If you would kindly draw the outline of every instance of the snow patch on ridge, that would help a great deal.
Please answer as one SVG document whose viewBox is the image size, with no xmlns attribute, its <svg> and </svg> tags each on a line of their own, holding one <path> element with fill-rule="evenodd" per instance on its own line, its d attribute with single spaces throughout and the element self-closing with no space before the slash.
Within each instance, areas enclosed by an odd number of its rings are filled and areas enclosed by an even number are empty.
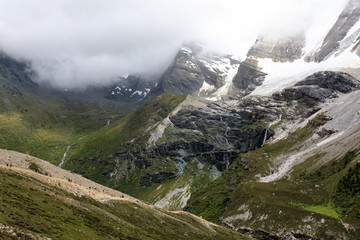
<svg viewBox="0 0 360 240">
<path fill-rule="evenodd" d="M 330 70 L 338 70 L 341 68 L 355 68 L 360 66 L 360 60 L 359 56 L 355 53 L 351 52 L 350 49 L 346 49 L 343 53 L 337 56 L 333 56 L 325 61 L 319 63 L 313 62 L 306 62 L 302 59 L 297 60 L 293 62 L 287 62 L 283 63 L 279 62 L 275 62 L 270 59 L 258 59 L 259 63 L 258 64 L 262 69 L 262 71 L 268 74 L 265 79 L 262 85 L 255 89 L 250 95 L 268 96 L 275 92 L 291 86 L 297 82 L 303 79 L 307 76 L 319 71 Z"/>
<path fill-rule="evenodd" d="M 225 85 L 220 88 L 210 97 L 206 98 L 207 100 L 214 101 L 221 100 L 222 96 L 228 95 L 227 94 L 232 83 L 232 81 L 238 70 L 239 64 L 233 65 L 234 67 L 230 70 L 229 71 L 226 78 L 225 79 Z"/>
<path fill-rule="evenodd" d="M 347 33 L 347 35 L 342 39 L 346 39 L 352 35 L 357 31 L 360 29 L 360 21 L 356 22 L 358 23 L 355 23 Z"/>
<path fill-rule="evenodd" d="M 200 95 L 202 93 L 210 92 L 214 90 L 215 88 L 214 86 L 209 84 L 205 81 L 204 81 L 202 86 L 199 91 L 198 95 Z"/>
<path fill-rule="evenodd" d="M 230 58 L 225 57 L 221 58 L 223 57 L 212 59 L 207 59 L 203 57 L 198 61 L 201 63 L 207 68 L 211 71 L 212 71 L 221 75 L 222 76 L 226 76 L 228 72 L 233 66 L 232 66 Z"/>
<path fill-rule="evenodd" d="M 186 47 L 181 47 L 181 49 L 179 49 L 185 53 L 190 54 L 192 54 L 192 50 L 190 48 Z"/>
</svg>

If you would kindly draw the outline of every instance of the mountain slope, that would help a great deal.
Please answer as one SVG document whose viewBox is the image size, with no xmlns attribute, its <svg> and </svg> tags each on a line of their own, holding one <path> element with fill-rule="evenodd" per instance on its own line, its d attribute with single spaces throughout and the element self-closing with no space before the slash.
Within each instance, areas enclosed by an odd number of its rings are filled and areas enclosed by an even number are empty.
<svg viewBox="0 0 360 240">
<path fill-rule="evenodd" d="M 99 108 L 94 105 L 71 102 L 57 96 L 39 86 L 32 81 L 27 69 L 26 65 L 3 55 L 0 59 L 0 83 L 2 87 L 0 90 L 0 118 L 2 123 L 0 127 L 0 147 L 19 151 L 31 154 L 45 159 L 54 163 L 59 163 L 68 145 L 72 143 L 75 139 L 86 134 L 91 131 L 102 128 L 106 124 L 109 119 L 117 119 L 124 115 L 120 112 L 111 110 L 106 110 Z"/>
<path fill-rule="evenodd" d="M 2 116 L 1 146 L 41 156 L 58 165 L 62 156 L 63 167 L 107 186 L 121 191 L 164 209 L 184 209 L 212 221 L 260 239 L 302 238 L 327 239 L 335 238 L 352 239 L 359 238 L 359 194 L 356 187 L 358 175 L 359 129 L 360 58 L 357 54 L 359 26 L 358 1 L 350 1 L 333 27 L 324 38 L 323 45 L 315 52 L 307 52 L 307 32 L 294 36 L 281 36 L 277 38 L 261 35 L 248 52 L 247 58 L 240 62 L 231 56 L 209 52 L 194 45 L 182 47 L 164 74 L 147 89 L 149 82 L 142 82 L 141 77 L 130 76 L 105 89 L 93 89 L 78 95 L 72 91 L 57 93 L 40 89 L 28 79 L 25 86 L 21 81 L 23 70 L 4 75 L 2 81 L 7 83 L 3 89 Z M 139 107 L 135 112 L 124 114 L 117 111 L 123 102 L 134 108 Z M 2 64 L 4 72 L 10 72 L 15 66 Z M 147 230 L 140 229 L 141 234 L 148 236 Z M 95 95 L 93 99 L 86 94 L 93 91 Z"/>
<path fill-rule="evenodd" d="M 1 200 L 0 220 L 2 223 L 0 227 L 0 235 L 4 239 L 14 239 L 18 237 L 29 239 L 163 239 L 250 239 L 245 236 L 208 222 L 185 212 L 169 212 L 148 205 L 114 190 L 107 188 L 38 159 L 15 152 L 0 150 Z M 63 176 L 73 179 L 73 182 L 68 182 Z M 11 163 L 12 167 L 6 167 L 5 163 Z"/>
<path fill-rule="evenodd" d="M 359 144 L 359 81 L 344 73 L 323 72 L 312 75 L 298 83 L 294 86 L 272 96 L 275 101 L 287 102 L 286 107 L 281 109 L 278 120 L 268 124 L 274 132 L 273 137 L 260 148 L 238 156 L 220 178 L 195 192 L 191 196 L 185 209 L 212 221 L 223 223 L 241 232 L 254 231 L 248 229 L 266 229 L 282 235 L 289 235 L 289 229 L 296 229 L 299 233 L 327 239 L 331 236 L 349 239 L 358 238 L 359 220 L 357 213 L 358 204 L 349 205 L 355 210 L 350 210 L 335 201 L 339 189 L 338 183 L 347 173 L 349 168 L 354 166 L 359 160 L 358 154 Z"/>
<path fill-rule="evenodd" d="M 223 86 L 225 84 L 227 76 L 238 67 L 239 62 L 235 57 L 228 54 L 215 53 L 203 48 L 197 44 L 188 44 L 180 48 L 173 62 L 159 80 L 159 87 L 161 92 L 170 92 L 178 94 L 198 94 L 202 96 L 207 96 Z"/>
</svg>

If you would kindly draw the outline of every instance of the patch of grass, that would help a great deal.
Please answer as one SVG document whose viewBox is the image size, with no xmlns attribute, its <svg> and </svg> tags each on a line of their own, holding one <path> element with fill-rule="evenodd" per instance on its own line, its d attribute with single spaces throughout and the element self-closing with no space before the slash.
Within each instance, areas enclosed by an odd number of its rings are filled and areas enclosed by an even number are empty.
<svg viewBox="0 0 360 240">
<path fill-rule="evenodd" d="M 292 203 L 290 205 L 304 209 L 308 211 L 317 213 L 330 217 L 334 218 L 338 220 L 341 220 L 341 216 L 338 211 L 333 204 L 329 203 L 321 205 L 308 205 L 301 203 L 296 203 L 298 204 Z"/>
<path fill-rule="evenodd" d="M 194 177 L 191 186 L 190 191 L 192 192 L 196 192 L 196 191 L 204 186 L 209 183 L 212 182 L 212 178 L 211 178 L 210 174 L 204 171 L 199 171 Z"/>
<path fill-rule="evenodd" d="M 38 164 L 31 162 L 29 165 L 29 169 L 38 173 L 42 173 L 43 172 L 41 168 Z"/>
<path fill-rule="evenodd" d="M 227 186 L 227 181 L 221 176 L 214 181 L 204 187 L 193 193 L 187 205 L 186 210 L 191 212 L 204 218 L 208 220 L 216 223 L 220 223 L 220 218 L 224 212 L 227 205 L 230 204 L 230 191 L 223 185 Z"/>
<path fill-rule="evenodd" d="M 327 205 L 309 206 L 305 207 L 306 210 L 322 214 L 339 220 L 341 219 L 340 216 L 340 214 L 329 204 Z"/>
<path fill-rule="evenodd" d="M 302 179 L 310 180 L 314 180 L 319 181 L 324 180 L 340 172 L 346 168 L 352 160 L 354 160 L 357 155 L 356 151 L 350 151 L 345 154 L 345 156 L 339 159 L 331 161 L 331 163 L 326 164 L 314 170 L 307 173 L 303 171 L 300 176 L 304 178 Z M 304 161 L 309 164 L 313 164 L 315 160 L 320 158 L 325 154 L 317 154 Z M 300 166 L 296 167 L 296 169 L 309 169 L 303 166 L 306 164 L 301 164 Z"/>
</svg>

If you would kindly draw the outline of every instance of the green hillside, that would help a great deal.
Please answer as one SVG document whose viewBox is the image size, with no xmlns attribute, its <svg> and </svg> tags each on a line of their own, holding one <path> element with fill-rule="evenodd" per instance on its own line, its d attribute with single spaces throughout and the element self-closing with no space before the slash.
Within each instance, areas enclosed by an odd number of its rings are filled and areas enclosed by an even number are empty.
<svg viewBox="0 0 360 240">
<path fill-rule="evenodd" d="M 62 189 L 59 182 L 58 187 L 37 180 L 40 174 L 34 173 L 30 176 L 12 168 L 0 168 L 0 239 L 45 239 L 49 237 L 53 239 L 127 239 L 222 239 L 248 239 L 247 237 L 226 228 L 210 224 L 189 214 L 170 212 L 144 205 L 137 201 L 121 200 L 110 200 L 103 203 L 88 197 L 79 197 Z M 57 181 L 53 177 L 51 181 Z"/>
</svg>

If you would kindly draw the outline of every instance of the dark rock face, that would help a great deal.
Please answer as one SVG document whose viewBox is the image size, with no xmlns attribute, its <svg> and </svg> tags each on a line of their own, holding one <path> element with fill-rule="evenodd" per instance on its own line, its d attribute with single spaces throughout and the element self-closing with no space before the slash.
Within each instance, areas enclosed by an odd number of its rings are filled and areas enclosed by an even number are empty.
<svg viewBox="0 0 360 240">
<path fill-rule="evenodd" d="M 238 69 L 238 71 L 233 80 L 233 85 L 236 89 L 232 89 L 231 94 L 237 97 L 242 97 L 248 94 L 263 83 L 267 74 L 261 71 L 257 65 L 258 62 L 256 60 L 249 58 L 246 59 L 246 60 L 241 63 Z"/>
<path fill-rule="evenodd" d="M 313 85 L 322 88 L 340 92 L 343 93 L 348 93 L 358 89 L 360 89 L 360 81 L 353 77 L 349 74 L 341 72 L 323 71 L 325 72 L 319 72 L 307 77 L 306 79 L 296 84 L 296 86 L 309 86 Z"/>
<path fill-rule="evenodd" d="M 274 94 L 274 98 L 278 99 L 287 100 L 298 100 L 307 103 L 307 105 L 310 105 L 314 103 L 320 102 L 324 102 L 327 98 L 336 97 L 338 96 L 334 94 L 334 92 L 328 89 L 322 89 L 315 86 L 305 86 L 301 87 L 297 87 L 285 89 L 281 94 L 282 95 Z"/>
<path fill-rule="evenodd" d="M 325 72 L 319 72 L 309 76 L 304 80 L 297 83 L 294 87 L 285 89 L 281 93 L 277 93 L 273 95 L 274 99 L 279 100 L 297 100 L 304 103 L 309 106 L 315 105 L 319 102 L 325 102 L 326 99 L 338 97 L 338 93 L 348 93 L 360 89 L 360 82 L 356 79 L 350 75 L 346 73 L 339 72 L 323 71 Z"/>
<path fill-rule="evenodd" d="M 253 108 L 246 101 L 239 105 L 240 111 L 229 111 L 223 112 L 220 110 L 221 106 L 216 106 L 210 107 L 213 109 L 220 108 L 214 112 L 210 112 L 198 109 L 184 109 L 180 111 L 174 116 L 169 117 L 175 128 L 166 134 L 170 139 L 177 138 L 184 140 L 158 142 L 157 149 L 161 149 L 162 154 L 169 155 L 169 151 L 177 151 L 181 149 L 185 150 L 188 154 L 183 160 L 188 161 L 195 158 L 201 162 L 213 165 L 220 171 L 226 170 L 237 157 L 239 153 L 244 153 L 253 150 L 262 146 L 263 142 L 269 138 L 274 134 L 272 130 L 267 130 L 264 124 L 264 120 L 269 119 L 267 114 L 271 115 L 274 113 L 270 106 L 268 109 L 261 107 L 259 109 Z M 262 106 L 258 101 L 256 106 Z"/>
<path fill-rule="evenodd" d="M 232 99 L 238 99 L 251 93 L 254 89 L 262 84 L 267 74 L 261 71 L 258 65 L 256 58 L 268 58 L 274 61 L 286 62 L 287 61 L 293 61 L 302 57 L 302 50 L 305 44 L 305 38 L 303 34 L 294 37 L 272 38 L 264 36 L 259 36 L 255 43 L 248 52 L 247 57 L 240 65 L 237 73 L 233 79 L 233 84 L 228 97 Z"/>
<path fill-rule="evenodd" d="M 190 94 L 200 89 L 204 81 L 204 78 L 199 67 L 197 66 L 196 61 L 194 56 L 193 56 L 191 51 L 179 51 L 176 57 L 174 62 L 168 69 L 162 77 L 160 81 L 162 86 L 163 90 L 178 94 Z"/>
<path fill-rule="evenodd" d="M 222 111 L 223 106 L 214 105 L 211 112 L 205 110 L 189 108 L 181 110 L 175 116 L 169 117 L 174 127 L 167 131 L 164 140 L 159 141 L 153 146 L 135 148 L 130 151 L 119 152 L 115 154 L 118 159 L 127 160 L 133 163 L 139 168 L 145 170 L 140 179 L 140 185 L 148 187 L 155 183 L 161 183 L 169 179 L 176 178 L 177 174 L 177 169 L 171 166 L 180 158 L 187 162 L 195 160 L 215 166 L 219 171 L 223 171 L 229 167 L 238 156 L 239 153 L 244 153 L 253 150 L 262 146 L 263 142 L 269 138 L 274 134 L 272 130 L 267 128 L 264 123 L 271 119 L 268 114 L 273 116 L 274 112 L 271 106 L 263 105 L 266 101 L 262 102 L 253 102 L 253 106 L 261 106 L 258 108 L 252 108 L 249 100 L 238 105 L 241 111 Z M 162 165 L 158 165 L 160 159 Z"/>
<path fill-rule="evenodd" d="M 154 183 L 161 183 L 167 180 L 171 179 L 176 178 L 176 174 L 172 172 L 157 172 L 151 174 L 147 173 L 143 176 L 140 178 L 140 182 L 141 186 L 148 187 L 149 187 Z"/>
<path fill-rule="evenodd" d="M 337 21 L 334 25 L 330 30 L 326 36 L 321 47 L 313 54 L 307 56 L 306 60 L 311 61 L 320 62 L 324 60 L 329 57 L 338 50 L 339 50 L 340 44 L 339 42 L 344 39 L 348 32 L 351 28 L 360 18 L 360 1 L 356 0 L 350 0 L 349 2 L 339 17 Z M 359 39 L 356 40 L 359 41 Z"/>
<path fill-rule="evenodd" d="M 227 55 L 213 54 L 204 55 L 201 53 L 202 49 L 196 45 L 190 45 L 180 49 L 175 58 L 174 61 L 162 76 L 159 82 L 159 91 L 166 92 L 166 91 L 178 94 L 192 94 L 198 91 L 202 86 L 204 82 L 213 87 L 213 91 L 223 86 L 225 82 L 224 81 L 228 71 L 233 65 L 237 66 L 240 62 Z M 205 94 L 210 94 L 210 92 Z"/>
<path fill-rule="evenodd" d="M 227 169 L 237 157 L 238 153 L 234 151 L 220 151 L 216 152 L 202 153 L 196 156 L 199 161 L 202 162 L 206 162 L 210 164 L 215 166 L 219 171 L 223 171 Z"/>
<path fill-rule="evenodd" d="M 17 98 L 25 99 L 33 94 L 41 96 L 46 96 L 40 89 L 38 84 L 32 81 L 31 77 L 31 73 L 29 73 L 27 64 L 24 62 L 20 62 L 13 59 L 5 55 L 0 53 L 0 83 L 5 95 L 11 96 Z M 10 100 L 7 97 L 3 96 L 3 100 L 6 106 L 9 110 L 13 110 L 14 106 L 11 106 Z"/>
<path fill-rule="evenodd" d="M 247 56 L 250 57 L 265 58 L 269 58 L 275 61 L 284 62 L 289 61 L 291 62 L 297 59 L 301 58 L 303 53 L 302 50 L 305 45 L 305 38 L 304 34 L 297 34 L 299 35 L 289 37 L 273 38 L 275 37 L 259 36 L 254 44 L 248 52 Z"/>
<path fill-rule="evenodd" d="M 257 122 L 257 119 L 251 119 L 247 118 L 246 114 L 241 115 L 241 114 L 226 115 L 214 114 L 209 112 L 197 110 L 183 110 L 176 115 L 170 118 L 170 119 L 174 126 L 180 129 L 184 129 L 195 130 L 201 132 L 203 141 L 206 141 L 207 145 L 213 146 L 214 151 L 221 151 L 235 149 L 239 150 L 241 152 L 246 152 L 261 146 L 263 134 L 264 126 Z M 250 125 L 256 125 L 252 128 L 249 128 Z"/>
<path fill-rule="evenodd" d="M 178 156 L 177 151 L 181 149 L 186 150 L 186 151 L 194 154 L 198 154 L 204 152 L 212 151 L 214 148 L 214 146 L 206 142 L 205 140 L 196 138 L 189 138 L 193 141 L 178 140 L 174 141 L 170 141 L 163 143 L 160 144 L 154 148 L 154 152 L 159 155 L 164 157 L 169 156 Z M 188 136 L 185 134 L 181 136 Z"/>
<path fill-rule="evenodd" d="M 248 228 L 238 228 L 237 231 L 241 233 L 252 237 L 258 240 L 281 240 L 286 239 L 286 240 L 290 239 L 307 240 L 313 239 L 314 240 L 319 240 L 316 237 L 301 233 L 296 233 L 292 232 L 288 233 L 283 236 L 270 232 L 260 229 L 252 230 L 254 229 Z M 229 226 L 225 224 L 225 226 L 229 227 Z"/>
</svg>

